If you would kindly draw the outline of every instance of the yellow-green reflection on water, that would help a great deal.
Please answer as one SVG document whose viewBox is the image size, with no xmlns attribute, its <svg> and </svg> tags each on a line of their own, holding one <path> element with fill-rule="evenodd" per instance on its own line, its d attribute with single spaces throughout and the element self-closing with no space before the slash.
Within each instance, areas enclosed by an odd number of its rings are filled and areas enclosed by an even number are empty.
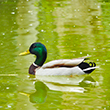
<svg viewBox="0 0 110 110">
<path fill-rule="evenodd" d="M 0 28 L 0 66 L 0 103 L 0 107 L 2 110 L 9 109 L 13 110 L 17 109 L 22 110 L 57 110 L 94 110 L 92 109 L 101 110 L 105 109 L 109 110 L 110 100 L 109 90 L 110 90 L 109 82 L 110 73 L 109 75 L 110 68 L 109 70 L 110 60 L 109 54 L 110 49 L 109 28 L 110 21 L 109 12 L 110 3 L 101 1 L 99 2 L 95 0 L 74 0 L 50 1 L 38 0 L 40 1 L 33 0 L 29 1 L 29 0 L 17 0 L 15 1 L 6 1 L 0 2 L 0 13 L 1 11 L 0 19 L 1 23 Z M 35 57 L 31 55 L 23 57 L 18 56 L 19 53 L 28 49 L 32 42 L 36 42 L 43 42 L 46 46 L 48 51 L 48 56 L 46 62 L 56 59 L 68 58 L 72 58 L 79 57 L 87 55 L 92 55 L 91 60 L 95 62 L 100 68 L 95 70 L 91 75 L 87 76 L 63 77 L 38 77 L 37 78 L 28 77 L 28 69 L 29 65 L 33 62 Z"/>
</svg>

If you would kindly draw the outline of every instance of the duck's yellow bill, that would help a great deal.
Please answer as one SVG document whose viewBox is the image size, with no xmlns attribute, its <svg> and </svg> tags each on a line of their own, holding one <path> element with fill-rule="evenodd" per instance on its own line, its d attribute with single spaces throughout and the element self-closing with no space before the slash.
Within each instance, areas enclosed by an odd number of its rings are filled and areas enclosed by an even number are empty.
<svg viewBox="0 0 110 110">
<path fill-rule="evenodd" d="M 21 56 L 30 54 L 30 51 L 28 50 L 19 54 Z"/>
<path fill-rule="evenodd" d="M 18 93 L 29 97 L 31 95 L 26 93 L 21 92 Z"/>
</svg>

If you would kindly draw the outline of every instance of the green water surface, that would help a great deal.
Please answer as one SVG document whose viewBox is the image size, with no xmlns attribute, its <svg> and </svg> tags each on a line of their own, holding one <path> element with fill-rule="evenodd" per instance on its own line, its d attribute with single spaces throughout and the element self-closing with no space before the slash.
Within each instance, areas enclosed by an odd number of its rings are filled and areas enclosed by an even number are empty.
<svg viewBox="0 0 110 110">
<path fill-rule="evenodd" d="M 109 0 L 1 0 L 0 3 L 0 109 L 3 110 L 110 110 L 110 66 L 109 68 L 110 62 L 110 4 Z M 28 76 L 28 69 L 30 65 L 34 61 L 35 57 L 33 55 L 23 56 L 19 56 L 19 53 L 24 51 L 28 49 L 33 42 L 42 42 L 47 48 L 48 52 L 48 56 L 46 62 L 56 59 L 71 58 L 75 58 L 84 56 L 91 55 L 91 61 L 95 62 L 99 67 L 94 72 L 89 75 L 78 76 L 70 77 L 46 77 L 49 81 L 40 81 L 33 76 Z M 42 79 L 45 77 L 41 77 L 38 79 Z M 57 82 L 59 79 L 60 83 Z"/>
</svg>

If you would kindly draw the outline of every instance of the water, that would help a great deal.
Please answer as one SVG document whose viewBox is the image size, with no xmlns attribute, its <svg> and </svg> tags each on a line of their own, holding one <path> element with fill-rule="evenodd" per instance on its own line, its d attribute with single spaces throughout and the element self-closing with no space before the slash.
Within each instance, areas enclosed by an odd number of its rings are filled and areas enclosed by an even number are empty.
<svg viewBox="0 0 110 110">
<path fill-rule="evenodd" d="M 53 0 L 55 1 L 33 0 L 18 0 L 12 1 L 6 0 L 0 2 L 0 37 L 0 73 L 0 109 L 5 110 L 43 110 L 110 110 L 110 97 L 109 92 L 110 88 L 109 83 L 110 83 L 109 79 L 110 75 L 109 73 L 110 69 L 109 70 L 110 59 L 109 55 L 110 47 L 110 27 L 110 14 L 109 10 L 110 4 L 108 1 L 84 0 L 72 0 L 64 1 L 66 0 L 59 1 Z M 91 55 L 91 61 L 95 62 L 100 68 L 96 69 L 92 74 L 88 75 L 70 77 L 68 76 L 55 77 L 51 76 L 47 77 L 38 77 L 36 78 L 28 75 L 28 68 L 35 58 L 33 55 L 23 56 L 19 56 L 18 54 L 28 49 L 31 44 L 36 41 L 41 42 L 47 47 L 48 52 L 48 56 L 46 62 L 56 59 L 70 58 L 83 57 L 81 56 Z"/>
</svg>

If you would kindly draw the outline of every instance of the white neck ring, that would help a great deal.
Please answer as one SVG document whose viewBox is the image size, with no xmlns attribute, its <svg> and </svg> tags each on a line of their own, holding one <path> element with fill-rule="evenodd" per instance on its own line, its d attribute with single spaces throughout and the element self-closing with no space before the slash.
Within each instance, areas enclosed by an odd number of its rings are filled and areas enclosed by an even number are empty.
<svg viewBox="0 0 110 110">
<path fill-rule="evenodd" d="M 37 67 L 38 65 L 37 66 L 34 62 L 33 65 Z"/>
</svg>

